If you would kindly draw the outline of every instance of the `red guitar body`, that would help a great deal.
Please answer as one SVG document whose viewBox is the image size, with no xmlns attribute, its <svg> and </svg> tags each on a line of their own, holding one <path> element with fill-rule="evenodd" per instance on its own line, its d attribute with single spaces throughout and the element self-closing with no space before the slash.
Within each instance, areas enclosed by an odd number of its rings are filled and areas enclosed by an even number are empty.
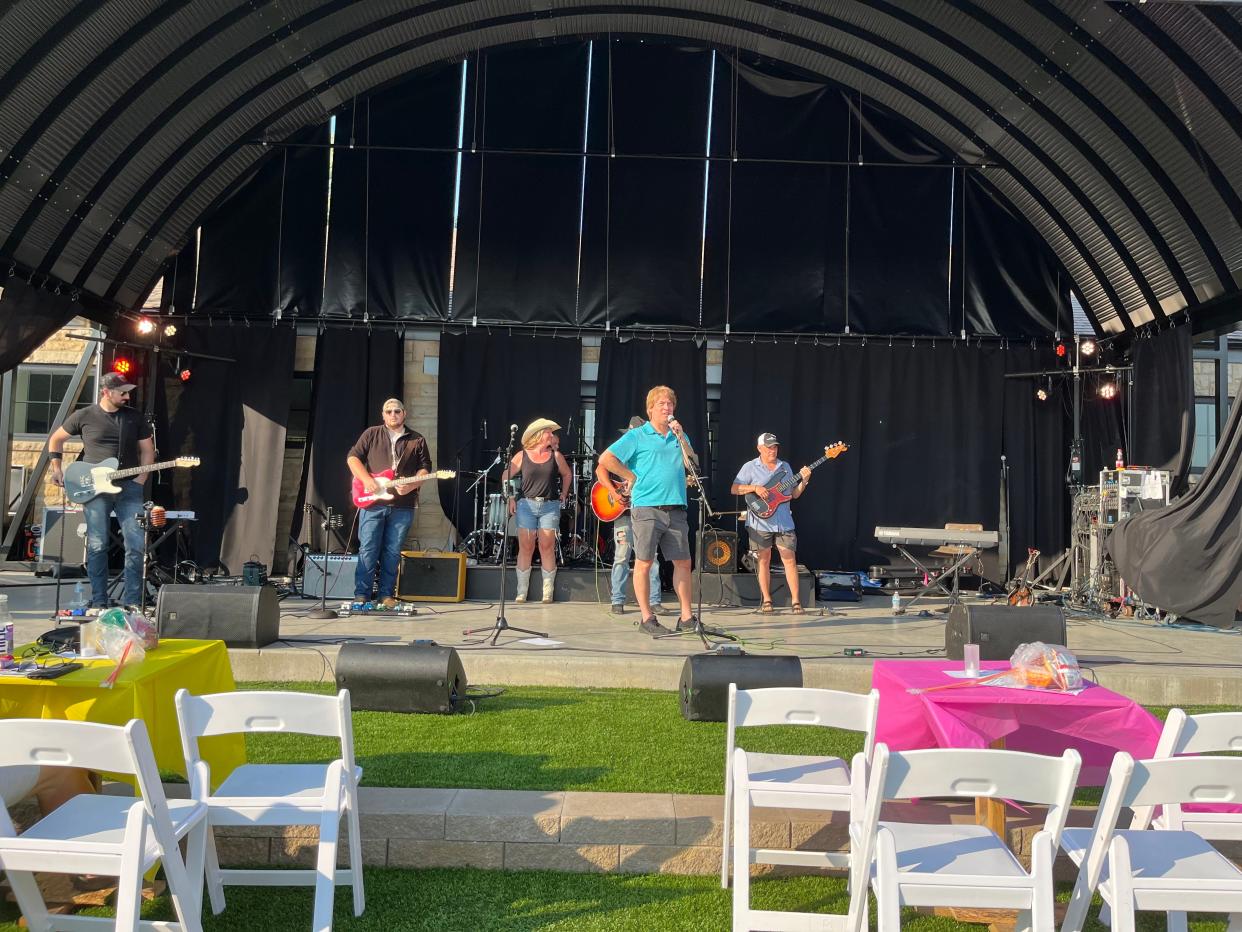
<svg viewBox="0 0 1242 932">
<path fill-rule="evenodd" d="M 368 508 L 378 503 L 392 499 L 393 495 L 389 493 L 387 488 L 382 482 L 380 491 L 375 494 L 368 493 L 360 478 L 353 477 L 351 483 L 351 496 L 354 506 L 360 508 Z M 373 474 L 373 478 L 391 480 L 396 476 L 392 469 L 387 469 L 380 472 Z"/>
</svg>

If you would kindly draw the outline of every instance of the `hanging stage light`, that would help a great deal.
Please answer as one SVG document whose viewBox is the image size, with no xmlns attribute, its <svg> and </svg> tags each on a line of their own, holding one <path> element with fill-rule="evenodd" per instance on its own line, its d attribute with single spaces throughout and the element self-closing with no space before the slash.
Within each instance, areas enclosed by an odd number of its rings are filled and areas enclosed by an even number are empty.
<svg viewBox="0 0 1242 932">
<path fill-rule="evenodd" d="M 131 360 L 123 356 L 118 356 L 114 358 L 112 365 L 112 370 L 117 373 L 123 375 L 129 375 L 133 370 L 133 364 Z"/>
<path fill-rule="evenodd" d="M 1041 386 L 1037 390 L 1035 394 L 1038 401 L 1043 402 L 1047 401 L 1049 397 L 1049 393 L 1047 389 Z"/>
<path fill-rule="evenodd" d="M 1058 341 L 1055 346 L 1055 353 L 1058 358 L 1062 358 L 1066 356 L 1067 350 L 1066 346 L 1064 342 Z"/>
<path fill-rule="evenodd" d="M 1093 339 L 1084 339 L 1079 346 L 1079 350 L 1083 356 L 1091 356 L 1095 354 L 1098 348 L 1098 344 Z"/>
<path fill-rule="evenodd" d="M 1113 380 L 1109 379 L 1101 382 L 1097 389 L 1097 393 L 1100 398 L 1107 400 L 1114 399 L 1118 394 L 1118 388 L 1117 383 Z"/>
<path fill-rule="evenodd" d="M 184 383 L 190 382 L 191 377 L 191 371 L 188 367 L 180 370 L 178 374 L 180 379 Z"/>
<path fill-rule="evenodd" d="M 177 332 L 177 328 L 175 324 L 169 323 L 163 329 L 163 335 L 166 337 L 173 337 Z"/>
<path fill-rule="evenodd" d="M 135 326 L 136 332 L 141 336 L 151 336 L 156 330 L 156 322 L 149 318 L 144 316 L 138 319 Z"/>
</svg>

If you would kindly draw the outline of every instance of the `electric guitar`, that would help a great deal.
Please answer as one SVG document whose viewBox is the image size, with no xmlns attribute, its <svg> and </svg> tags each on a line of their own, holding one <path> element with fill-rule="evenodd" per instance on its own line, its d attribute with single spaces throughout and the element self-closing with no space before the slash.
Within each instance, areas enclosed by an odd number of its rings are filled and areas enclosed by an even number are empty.
<svg viewBox="0 0 1242 932">
<path fill-rule="evenodd" d="M 746 507 L 753 514 L 761 518 L 770 518 L 779 505 L 792 499 L 793 493 L 804 480 L 799 472 L 791 476 L 779 475 L 772 478 L 764 487 L 769 491 L 766 500 L 753 492 L 745 494 Z M 849 449 L 845 442 L 838 442 L 824 448 L 824 455 L 809 465 L 809 469 L 814 470 L 830 459 L 834 459 Z"/>
<path fill-rule="evenodd" d="M 619 491 L 615 492 L 611 491 L 598 480 L 592 486 L 590 497 L 591 509 L 600 522 L 612 522 L 622 515 L 630 507 L 630 500 L 628 495 Z"/>
<path fill-rule="evenodd" d="M 118 469 L 119 461 L 115 458 L 109 458 L 97 463 L 90 463 L 79 460 L 69 464 L 64 470 L 64 490 L 69 499 L 76 504 L 83 504 L 102 494 L 116 494 L 122 490 L 113 481 L 173 467 L 194 468 L 201 463 L 198 457 L 183 456 L 172 460 L 124 469 Z"/>
<path fill-rule="evenodd" d="M 439 470 L 423 476 L 411 477 L 394 477 L 394 470 L 388 469 L 376 474 L 372 477 L 380 487 L 378 492 L 368 493 L 362 481 L 356 477 L 352 477 L 351 490 L 353 504 L 359 508 L 367 508 L 377 503 L 392 500 L 396 495 L 405 492 L 407 487 L 433 479 L 452 479 L 457 474 L 452 470 Z"/>
</svg>

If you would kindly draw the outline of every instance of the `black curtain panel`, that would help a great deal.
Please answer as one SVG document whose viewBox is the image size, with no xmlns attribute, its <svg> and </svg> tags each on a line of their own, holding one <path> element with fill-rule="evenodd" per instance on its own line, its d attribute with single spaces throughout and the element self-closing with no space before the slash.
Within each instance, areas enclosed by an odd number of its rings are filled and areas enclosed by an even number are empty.
<svg viewBox="0 0 1242 932">
<path fill-rule="evenodd" d="M 1242 404 L 1234 404 L 1226 429 L 1198 484 L 1169 507 L 1141 513 L 1120 522 L 1105 542 L 1122 577 L 1141 598 L 1158 607 L 1198 622 L 1220 628 L 1236 628 L 1242 593 Z"/>
<path fill-rule="evenodd" d="M 81 308 L 66 295 L 56 295 L 49 291 L 32 286 L 14 276 L 0 279 L 0 373 L 16 368 L 23 360 L 57 330 L 81 312 Z"/>
<path fill-rule="evenodd" d="M 200 457 L 201 465 L 191 469 L 175 469 L 161 475 L 152 497 L 178 508 L 195 510 L 197 519 L 192 526 L 194 558 L 202 567 L 223 563 L 233 573 L 240 572 L 241 564 L 254 557 L 270 566 L 276 546 L 275 536 L 295 338 L 293 328 L 198 326 L 184 328 L 177 336 L 187 353 L 200 352 L 222 357 L 229 361 L 182 356 L 191 369 L 191 379 L 183 381 L 167 369 L 156 382 L 157 442 L 161 459 L 185 455 Z"/>
<path fill-rule="evenodd" d="M 337 116 L 332 165 L 324 295 L 321 314 L 334 317 L 361 317 L 370 311 L 368 281 L 370 169 L 375 153 L 368 149 L 370 101 L 365 99 L 347 105 Z"/>
<path fill-rule="evenodd" d="M 316 348 L 315 377 L 312 393 L 312 418 L 307 440 L 308 452 L 304 460 L 304 477 L 293 521 L 293 532 L 296 536 L 302 529 L 302 505 L 306 502 L 319 510 L 330 506 L 349 523 L 355 514 L 350 495 L 351 476 L 346 463 L 348 451 L 365 428 L 382 422 L 382 402 L 391 397 L 404 398 L 402 341 L 393 331 L 374 331 L 359 327 L 352 330 L 331 330 L 320 335 Z M 340 533 L 341 540 L 350 540 L 348 527 Z M 340 541 L 333 539 L 333 549 L 340 548 Z M 313 526 L 318 528 L 319 520 L 313 518 Z M 317 532 L 315 546 L 321 543 Z"/>
<path fill-rule="evenodd" d="M 1192 372 L 1192 347 L 1191 328 L 1185 326 L 1158 332 L 1149 339 L 1139 338 L 1133 347 L 1132 360 L 1134 371 L 1133 408 L 1135 422 L 1131 433 L 1130 459 L 1135 463 L 1169 470 L 1171 474 L 1171 492 L 1176 495 L 1185 489 L 1194 439 L 1194 398 Z"/>
<path fill-rule="evenodd" d="M 246 316 L 271 313 L 277 305 L 278 250 L 281 228 L 281 207 L 286 163 L 282 153 L 278 152 L 265 161 L 246 185 L 241 188 L 202 225 L 196 303 L 197 309 L 210 314 Z"/>
<path fill-rule="evenodd" d="M 281 222 L 280 233 L 279 306 L 285 319 L 315 317 L 319 312 L 322 298 L 328 186 L 328 128 L 326 124 L 314 128 L 306 137 L 308 148 L 287 148 L 284 157 L 284 197 L 280 208 Z"/>
<path fill-rule="evenodd" d="M 1118 394 L 1112 398 L 1103 398 L 1097 393 L 1102 377 L 1093 373 L 1082 379 L 1081 431 L 1083 444 L 1083 479 L 1086 485 L 1097 484 L 1101 469 L 1113 469 L 1120 449 L 1124 458 L 1128 449 L 1125 413 L 1127 388 L 1124 382 L 1111 376 L 1107 379 L 1117 382 Z M 1070 379 L 1066 391 L 1073 392 L 1073 383 Z"/>
<path fill-rule="evenodd" d="M 500 329 L 490 333 L 481 329 L 464 335 L 444 334 L 440 342 L 438 410 L 438 467 L 458 470 L 458 482 L 438 482 L 441 507 L 463 537 L 475 530 L 474 497 L 468 490 L 481 470 L 487 470 L 488 490 L 495 493 L 501 467 L 492 468 L 499 453 L 508 446 L 511 424 L 517 426 L 516 453 L 524 427 L 538 417 L 548 417 L 561 425 L 561 452 L 573 453 L 581 432 L 581 343 L 576 337 L 512 336 Z"/>
<path fill-rule="evenodd" d="M 1029 360 L 1008 360 L 1004 351 L 944 343 L 916 345 L 873 341 L 867 345 L 762 344 L 733 341 L 726 344 L 721 392 L 720 489 L 726 488 L 742 463 L 756 456 L 757 434 L 770 429 L 783 441 L 781 455 L 796 469 L 821 455 L 825 446 L 841 439 L 851 447 L 846 453 L 820 468 L 795 508 L 801 562 L 816 568 L 863 570 L 873 564 L 891 562 L 893 551 L 875 539 L 876 526 L 942 527 L 949 522 L 978 523 L 988 530 L 999 530 L 1001 455 L 1008 449 L 1023 461 L 1023 471 L 1010 477 L 1010 494 L 1022 516 L 1021 539 L 1042 542 L 1057 531 L 1055 519 L 1047 527 L 1038 516 L 1046 493 L 1058 498 L 1050 507 L 1058 510 L 1063 449 L 1056 449 L 1056 425 L 1035 414 L 1016 416 L 1006 431 L 1004 371 L 1029 364 Z"/>
</svg>

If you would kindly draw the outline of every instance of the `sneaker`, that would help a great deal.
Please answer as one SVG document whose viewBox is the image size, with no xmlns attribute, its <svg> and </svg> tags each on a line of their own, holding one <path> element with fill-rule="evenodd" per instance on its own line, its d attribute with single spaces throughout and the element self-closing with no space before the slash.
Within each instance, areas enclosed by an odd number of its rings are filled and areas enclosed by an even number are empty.
<svg viewBox="0 0 1242 932">
<path fill-rule="evenodd" d="M 694 630 L 696 626 L 697 618 L 694 614 L 688 619 L 679 619 L 676 624 L 676 631 L 680 632 Z"/>
<path fill-rule="evenodd" d="M 612 603 L 610 610 L 611 614 L 618 615 L 624 614 L 625 610 L 623 603 Z"/>
<path fill-rule="evenodd" d="M 640 630 L 654 637 L 663 634 L 669 633 L 668 629 L 664 628 L 654 617 L 649 617 L 643 621 L 638 626 Z"/>
</svg>

